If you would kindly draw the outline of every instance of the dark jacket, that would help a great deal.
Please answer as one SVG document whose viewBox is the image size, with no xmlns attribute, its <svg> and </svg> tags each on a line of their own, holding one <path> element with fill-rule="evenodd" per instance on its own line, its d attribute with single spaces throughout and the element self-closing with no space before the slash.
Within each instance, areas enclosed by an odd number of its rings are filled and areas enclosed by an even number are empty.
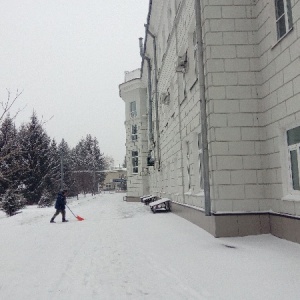
<svg viewBox="0 0 300 300">
<path fill-rule="evenodd" d="M 62 192 L 59 192 L 57 198 L 55 205 L 55 209 L 60 210 L 65 210 L 66 199 L 66 195 L 65 197 Z"/>
</svg>

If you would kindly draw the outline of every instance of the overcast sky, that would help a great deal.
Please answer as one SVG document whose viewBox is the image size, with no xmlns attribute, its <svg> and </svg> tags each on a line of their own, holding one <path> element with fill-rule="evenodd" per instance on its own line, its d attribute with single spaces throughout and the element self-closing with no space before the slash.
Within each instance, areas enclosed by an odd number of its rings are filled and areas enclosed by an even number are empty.
<svg viewBox="0 0 300 300">
<path fill-rule="evenodd" d="M 27 105 L 17 117 L 16 122 L 18 126 L 23 122 L 28 122 L 34 109 L 39 119 L 48 120 L 54 117 L 44 125 L 49 136 L 59 142 L 64 138 L 72 148 L 79 140 L 89 134 L 98 139 L 101 152 L 115 159 L 115 165 L 122 164 L 125 156 L 125 115 L 124 102 L 119 96 L 118 85 L 124 81 L 124 72 L 139 68 L 141 61 L 139 54 L 138 38 L 144 35 L 144 24 L 146 20 L 149 0 L 0 0 L 0 100 L 6 100 L 8 88 L 13 94 L 18 89 L 24 91 L 14 108 L 21 108 Z"/>
</svg>

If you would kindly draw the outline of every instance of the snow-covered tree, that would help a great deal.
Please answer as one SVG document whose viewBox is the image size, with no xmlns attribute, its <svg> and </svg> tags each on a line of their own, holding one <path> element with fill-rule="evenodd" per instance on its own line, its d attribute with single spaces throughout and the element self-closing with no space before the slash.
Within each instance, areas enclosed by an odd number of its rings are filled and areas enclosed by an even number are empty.
<svg viewBox="0 0 300 300">
<path fill-rule="evenodd" d="M 42 193 L 50 179 L 52 170 L 50 147 L 50 139 L 43 128 L 42 124 L 39 120 L 34 112 L 29 123 L 22 126 L 19 132 L 19 139 L 22 152 L 23 165 L 27 167 L 21 175 L 21 179 L 25 186 L 24 195 L 29 204 L 37 204 L 41 197 Z"/>
<path fill-rule="evenodd" d="M 74 149 L 73 152 L 74 168 L 74 172 L 76 179 L 77 184 L 81 192 L 85 193 L 90 192 L 96 192 L 97 187 L 98 183 L 102 183 L 105 178 L 105 174 L 100 171 L 104 170 L 105 164 L 104 157 L 100 150 L 98 142 L 96 138 L 93 138 L 88 134 L 85 139 L 81 139 Z"/>
<path fill-rule="evenodd" d="M 60 163 L 60 168 L 62 164 L 62 170 L 60 169 L 60 186 L 61 188 L 65 188 L 68 190 L 68 194 L 69 196 L 73 196 L 78 194 L 78 192 L 75 180 L 74 173 L 73 175 L 74 163 L 72 157 L 72 152 L 68 145 L 68 144 L 63 138 L 62 140 L 58 147 L 58 151 Z M 63 176 L 63 186 L 61 186 L 61 176 Z M 61 170 L 62 172 L 64 174 L 61 174 Z"/>
<path fill-rule="evenodd" d="M 41 197 L 38 203 L 38 207 L 47 207 L 52 206 L 55 198 L 53 197 L 53 193 L 47 189 L 45 189 L 42 193 Z"/>
<path fill-rule="evenodd" d="M 105 156 L 104 159 L 104 168 L 107 170 L 109 170 L 113 168 L 114 166 L 114 158 L 110 156 Z"/>
<path fill-rule="evenodd" d="M 46 193 L 50 193 L 52 197 L 52 198 L 56 195 L 59 190 L 60 186 L 60 160 L 59 151 L 55 141 L 54 138 L 51 142 L 48 155 L 48 160 L 49 164 L 48 169 L 48 175 L 46 178 L 45 189 L 42 194 Z"/>
<path fill-rule="evenodd" d="M 9 189 L 7 189 L 5 193 L 1 196 L 0 201 L 0 209 L 5 212 L 7 216 L 12 216 L 25 206 L 26 202 L 22 195 L 15 190 Z"/>
<path fill-rule="evenodd" d="M 19 173 L 22 172 L 22 165 L 19 160 L 20 158 L 20 149 L 17 137 L 17 131 L 14 123 L 12 119 L 9 114 L 8 114 L 1 124 L 0 129 L 0 195 L 4 193 L 8 188 L 15 189 L 19 184 Z"/>
</svg>

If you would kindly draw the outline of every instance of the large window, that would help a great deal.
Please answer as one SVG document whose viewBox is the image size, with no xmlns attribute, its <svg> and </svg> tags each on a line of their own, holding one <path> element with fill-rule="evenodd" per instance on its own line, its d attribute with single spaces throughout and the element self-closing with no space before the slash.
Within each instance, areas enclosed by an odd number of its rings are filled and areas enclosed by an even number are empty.
<svg viewBox="0 0 300 300">
<path fill-rule="evenodd" d="M 186 141 L 185 147 L 186 153 L 186 184 L 186 188 L 189 193 L 191 190 L 191 170 L 190 153 L 190 146 L 189 141 Z"/>
<path fill-rule="evenodd" d="M 275 0 L 275 10 L 276 18 L 277 38 L 278 40 L 282 38 L 292 27 L 292 15 L 291 0 Z"/>
<path fill-rule="evenodd" d="M 201 133 L 197 134 L 197 144 L 198 166 L 198 171 L 200 187 L 200 190 L 203 190 L 204 188 L 203 181 L 202 170 L 203 172 L 202 167 L 203 155 L 202 144 Z"/>
<path fill-rule="evenodd" d="M 194 66 L 194 70 L 196 77 L 197 75 L 197 41 L 196 30 L 195 30 L 192 35 L 193 45 L 193 50 Z"/>
<path fill-rule="evenodd" d="M 299 174 L 300 152 L 300 126 L 295 128 L 294 128 L 287 131 L 287 139 L 289 158 L 289 170 L 291 182 L 292 189 L 295 190 L 300 190 Z"/>
<path fill-rule="evenodd" d="M 137 116 L 136 105 L 136 101 L 132 101 L 131 103 L 130 101 L 130 117 L 133 118 L 133 117 Z"/>
<path fill-rule="evenodd" d="M 137 174 L 138 172 L 138 151 L 132 151 L 132 172 L 133 174 Z"/>
</svg>

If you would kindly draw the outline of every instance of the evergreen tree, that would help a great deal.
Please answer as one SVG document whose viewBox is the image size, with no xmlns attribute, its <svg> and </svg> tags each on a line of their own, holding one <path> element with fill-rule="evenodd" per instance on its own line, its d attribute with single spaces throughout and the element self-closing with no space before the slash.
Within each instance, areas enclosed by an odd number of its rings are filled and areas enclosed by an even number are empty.
<svg viewBox="0 0 300 300">
<path fill-rule="evenodd" d="M 17 190 L 7 189 L 5 193 L 2 195 L 0 205 L 0 209 L 5 212 L 7 216 L 12 216 L 17 213 L 20 209 L 24 207 L 26 203 L 24 198 L 23 198 L 21 194 L 17 193 Z"/>
<path fill-rule="evenodd" d="M 98 142 L 96 138 L 93 138 L 88 134 L 85 139 L 83 139 L 78 143 L 73 152 L 74 167 L 75 171 L 76 180 L 81 192 L 85 193 L 89 192 L 96 193 L 98 184 L 103 182 L 105 178 L 105 173 L 100 172 L 105 168 L 105 162 L 104 157 L 100 150 Z"/>
<path fill-rule="evenodd" d="M 0 195 L 4 193 L 9 188 L 16 189 L 20 183 L 19 178 L 19 172 L 22 172 L 22 164 L 20 164 L 20 149 L 17 137 L 17 131 L 13 122 L 8 113 L 8 115 L 3 121 L 0 128 Z"/>
<path fill-rule="evenodd" d="M 53 205 L 54 199 L 52 191 L 50 191 L 46 189 L 44 189 L 42 193 L 41 197 L 38 203 L 38 207 L 44 208 L 42 207 L 48 207 Z"/>
<path fill-rule="evenodd" d="M 63 179 L 63 187 L 60 188 L 66 188 L 68 191 L 68 195 L 70 196 L 74 196 L 78 194 L 77 188 L 75 182 L 75 178 L 73 172 L 74 166 L 72 156 L 72 152 L 67 143 L 63 138 L 61 142 L 59 145 L 58 150 L 60 162 L 60 168 L 62 163 Z M 60 172 L 60 179 L 61 181 L 61 176 L 62 174 Z"/>
<path fill-rule="evenodd" d="M 49 150 L 49 166 L 48 171 L 49 169 L 48 175 L 46 178 L 46 183 L 44 188 L 43 195 L 49 195 L 53 198 L 54 198 L 58 191 L 60 187 L 60 160 L 59 151 L 55 141 L 54 138 L 51 142 Z"/>
<path fill-rule="evenodd" d="M 50 140 L 34 112 L 29 123 L 22 126 L 19 132 L 19 138 L 22 151 L 22 157 L 24 165 L 26 165 L 26 170 L 21 174 L 21 179 L 25 186 L 24 195 L 28 202 L 28 204 L 36 204 L 38 203 L 45 188 L 46 188 L 51 176 L 52 167 L 51 163 L 50 146 Z"/>
</svg>

